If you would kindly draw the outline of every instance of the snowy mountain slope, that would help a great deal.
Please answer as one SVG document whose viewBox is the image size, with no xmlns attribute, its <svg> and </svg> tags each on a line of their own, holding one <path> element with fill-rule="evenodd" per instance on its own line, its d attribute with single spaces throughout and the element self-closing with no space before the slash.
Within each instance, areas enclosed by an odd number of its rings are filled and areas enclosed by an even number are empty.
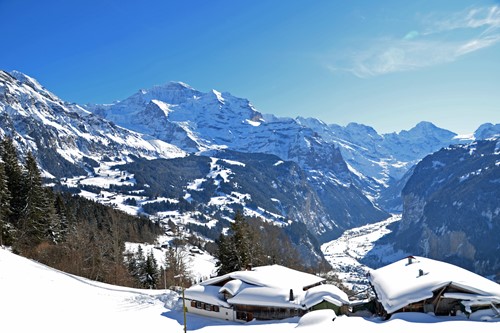
<svg viewBox="0 0 500 333">
<path fill-rule="evenodd" d="M 196 152 L 226 147 L 233 150 L 245 152 L 259 152 L 277 155 L 284 160 L 295 161 L 306 170 L 311 172 L 311 177 L 318 176 L 343 185 L 354 185 L 374 202 L 384 205 L 389 201 L 397 201 L 398 193 L 395 198 L 387 198 L 386 189 L 398 181 L 419 161 L 425 156 L 451 144 L 470 141 L 470 137 L 458 137 L 455 133 L 439 128 L 428 122 L 421 122 L 408 131 L 380 135 L 371 127 L 353 123 L 344 127 L 336 125 L 327 125 L 316 119 L 292 118 L 279 118 L 272 115 L 261 115 L 247 100 L 213 90 L 207 93 L 200 92 L 182 83 L 173 82 L 141 91 L 123 101 L 111 105 L 91 106 L 93 111 L 125 127 L 148 134 L 174 144 L 187 151 Z M 396 209 L 402 205 L 397 202 L 382 207 L 388 209 Z M 488 133 L 498 133 L 498 128 L 492 127 Z M 384 200 L 376 200 L 383 195 Z"/>
<path fill-rule="evenodd" d="M 89 105 L 85 106 L 95 113 L 126 128 L 147 134 L 180 147 L 188 151 L 193 152 L 224 146 L 231 148 L 236 148 L 238 144 L 245 144 L 248 140 L 248 129 L 257 126 L 261 123 L 261 116 L 247 100 L 236 98 L 226 93 L 220 93 L 214 90 L 208 93 L 203 93 L 196 90 L 183 83 L 172 82 L 165 85 L 141 90 L 127 99 L 114 104 L 104 105 Z"/>
<path fill-rule="evenodd" d="M 408 131 L 403 130 L 398 133 L 379 134 L 371 127 L 361 124 L 351 123 L 346 126 L 328 125 L 316 119 L 298 117 L 297 121 L 302 125 L 310 127 L 328 142 L 335 143 L 339 148 L 344 158 L 354 174 L 358 176 L 358 181 L 369 196 L 373 196 L 376 199 L 385 194 L 385 190 L 401 179 L 415 164 L 427 155 L 451 144 L 471 141 L 470 138 L 463 138 L 452 132 L 439 128 L 428 122 L 421 122 Z M 388 210 L 398 205 L 384 206 L 385 200 L 376 201 Z"/>
<path fill-rule="evenodd" d="M 109 105 L 80 106 L 62 101 L 31 78 L 19 72 L 0 72 L 0 134 L 13 136 L 20 152 L 33 150 L 46 175 L 55 177 L 53 183 L 59 183 L 89 198 L 118 207 L 133 214 L 145 213 L 182 223 L 209 227 L 214 235 L 223 227 L 212 228 L 218 222 L 231 220 L 230 212 L 240 207 L 247 215 L 259 216 L 273 223 L 296 221 L 308 226 L 320 242 L 329 241 L 349 229 L 386 219 L 389 215 L 372 204 L 376 200 L 388 208 L 397 210 L 400 190 L 412 176 L 411 168 L 429 152 L 459 140 L 471 140 L 424 122 L 409 131 L 380 135 L 368 126 L 352 124 L 345 127 L 324 124 L 317 120 L 300 118 L 294 119 L 262 115 L 246 100 L 215 91 L 203 93 L 181 83 L 173 83 L 140 91 L 126 100 Z M 498 124 L 484 124 L 474 134 L 478 137 L 498 136 Z M 185 152 L 197 153 L 169 164 L 155 159 L 187 156 Z M 154 176 L 167 175 L 171 183 L 156 181 Z M 191 161 L 196 169 L 183 168 Z M 135 163 L 147 169 L 131 167 Z"/>
<path fill-rule="evenodd" d="M 2 327 L 9 331 L 24 332 L 89 332 L 110 331 L 126 333 L 166 331 L 171 332 L 182 332 L 184 323 L 179 295 L 171 291 L 127 288 L 92 281 L 73 275 L 66 274 L 13 254 L 0 247 L 0 293 L 2 297 L 0 301 L 0 313 L 2 313 Z M 364 331 L 378 333 L 421 332 L 436 333 L 445 331 L 494 333 L 499 331 L 499 322 L 484 322 L 477 320 L 468 320 L 462 317 L 440 317 L 415 313 L 397 314 L 387 321 L 382 321 L 378 318 L 365 318 L 340 316 L 333 321 L 328 317 L 322 316 L 322 311 L 313 312 L 315 321 L 308 320 L 309 316 L 280 321 L 254 321 L 244 324 L 202 317 L 191 313 L 186 313 L 186 332 L 213 333 L 251 332 L 255 333 L 296 332 L 309 332 L 313 330 L 318 333 L 336 331 L 352 331 L 352 327 Z"/>
<path fill-rule="evenodd" d="M 273 121 L 266 123 L 247 101 L 214 91 L 204 95 L 183 84 L 173 84 L 140 92 L 111 110 L 114 120 L 135 125 L 134 129 L 146 132 L 140 134 L 120 127 L 76 105 L 63 102 L 33 79 L 19 72 L 9 74 L 2 71 L 0 97 L 1 114 L 0 125 L 3 135 L 12 135 L 22 156 L 28 149 L 33 152 L 47 177 L 53 177 L 54 188 L 67 190 L 109 205 L 114 205 L 131 214 L 148 214 L 165 220 L 172 219 L 179 223 L 202 225 L 231 220 L 237 208 L 248 215 L 261 217 L 273 223 L 293 221 L 306 225 L 312 234 L 302 233 L 303 241 L 298 242 L 301 252 L 312 265 L 321 256 L 315 237 L 329 240 L 346 228 L 379 220 L 387 215 L 376 208 L 349 181 L 350 174 L 338 150 L 332 144 L 326 144 L 309 129 L 300 126 L 293 121 Z M 175 142 L 188 150 L 193 146 L 201 156 L 187 156 L 182 150 L 154 136 L 155 125 L 171 124 L 170 128 L 156 128 L 171 135 Z M 255 155 L 248 152 L 232 152 L 222 151 L 225 141 L 244 150 L 279 151 L 287 160 L 269 154 Z M 211 232 L 213 240 L 219 235 L 223 225 Z M 171 162 L 159 158 L 183 157 Z M 168 116 L 162 124 L 160 115 Z M 199 137 L 200 129 L 207 137 Z M 185 167 L 192 162 L 193 168 Z"/>
<path fill-rule="evenodd" d="M 7 73 L 0 70 L 0 130 L 2 135 L 8 135 L 14 138 L 20 152 L 38 151 L 37 158 L 47 175 L 58 177 L 78 174 L 84 175 L 89 164 L 104 159 L 116 158 L 126 160 L 130 154 L 150 158 L 184 156 L 185 152 L 174 146 L 156 139 L 146 140 L 143 135 L 119 127 L 89 112 L 77 105 L 64 102 L 41 86 L 36 80 L 18 72 Z"/>
<path fill-rule="evenodd" d="M 227 93 L 220 93 L 214 90 L 207 93 L 200 92 L 182 83 L 173 82 L 141 91 L 122 101 L 108 105 L 92 105 L 86 106 L 95 113 L 132 130 L 139 131 L 176 145 L 185 150 L 199 154 L 209 154 L 225 148 L 244 153 L 262 153 L 275 155 L 284 161 L 296 162 L 307 174 L 308 182 L 320 196 L 319 199 L 329 212 L 325 217 L 319 210 L 313 220 L 319 220 L 321 215 L 323 227 L 316 227 L 319 236 L 330 239 L 346 228 L 376 221 L 386 218 L 387 214 L 373 204 L 353 182 L 353 176 L 336 146 L 327 142 L 310 128 L 303 126 L 293 119 L 261 115 L 248 100 L 235 97 Z"/>
<path fill-rule="evenodd" d="M 0 289 L 2 296 L 0 303 L 3 329 L 8 331 L 27 332 L 33 331 L 54 332 L 66 332 L 70 331 L 79 332 L 110 329 L 118 331 L 136 332 L 148 328 L 154 329 L 166 324 L 169 320 L 161 315 L 166 310 L 160 296 L 170 297 L 161 290 L 143 290 L 127 288 L 100 283 L 59 271 L 11 253 L 0 247 Z M 183 327 L 173 320 L 170 327 L 180 331 Z"/>
<path fill-rule="evenodd" d="M 149 160 L 139 159 L 131 163 L 108 162 L 106 167 L 100 166 L 93 177 L 89 178 L 78 177 L 66 179 L 63 184 L 81 195 L 103 203 L 113 205 L 132 214 L 148 214 L 154 219 L 170 220 L 178 225 L 186 225 L 192 232 L 214 241 L 233 218 L 236 211 L 240 211 L 249 216 L 258 217 L 268 222 L 281 225 L 284 231 L 295 235 L 297 248 L 307 263 L 312 265 L 322 258 L 316 238 L 329 232 L 339 232 L 340 228 L 333 224 L 339 213 L 350 209 L 342 202 L 338 202 L 335 213 L 330 211 L 308 180 L 305 172 L 295 162 L 286 162 L 273 155 L 263 154 L 250 154 L 231 151 L 219 151 L 214 156 L 202 156 L 192 155 L 182 158 Z M 297 228 L 296 224 L 304 225 L 307 231 L 296 232 Z"/>
<path fill-rule="evenodd" d="M 484 123 L 486 124 L 483 124 L 475 131 L 472 139 L 479 140 L 484 140 L 489 139 L 496 138 L 500 136 L 500 124 Z"/>
<path fill-rule="evenodd" d="M 194 152 L 223 148 L 244 152 L 273 154 L 283 159 L 296 162 L 306 169 L 323 169 L 331 172 L 331 176 L 337 178 L 339 182 L 346 183 L 350 182 L 350 174 L 338 150 L 332 145 L 326 143 L 310 129 L 289 118 L 263 117 L 248 100 L 232 96 L 228 93 L 221 93 L 214 90 L 207 93 L 200 92 L 183 83 L 172 82 L 164 85 L 141 91 L 122 101 L 107 105 L 91 105 L 85 106 L 95 113 L 119 125 L 138 132 L 144 133 L 173 144 L 187 151 Z M 318 166 L 318 161 L 325 163 Z"/>
<path fill-rule="evenodd" d="M 500 185 L 500 137 L 495 139 L 475 141 L 469 144 L 450 146 L 426 157 L 418 164 L 403 190 L 403 213 L 401 222 L 392 234 L 380 239 L 382 243 L 393 244 L 394 248 L 407 252 L 453 263 L 483 275 L 498 275 L 500 264 L 498 253 L 500 246 L 498 235 L 500 231 Z"/>
<path fill-rule="evenodd" d="M 252 194 L 253 198 L 260 198 L 258 205 L 269 211 L 273 211 L 269 204 L 276 209 L 276 213 L 287 217 L 293 221 L 301 221 L 321 241 L 331 239 L 347 228 L 358 225 L 363 221 L 371 220 L 378 221 L 387 215 L 383 212 L 371 209 L 371 204 L 356 187 L 344 186 L 339 186 L 337 182 L 313 171 L 302 170 L 297 162 L 284 161 L 273 155 L 259 153 L 255 154 L 249 154 L 232 151 L 220 151 L 214 156 L 225 159 L 243 161 L 246 167 L 234 166 L 235 174 L 233 180 L 237 185 L 255 189 L 260 193 L 258 197 Z M 260 177 L 248 177 L 247 171 L 252 171 Z"/>
</svg>

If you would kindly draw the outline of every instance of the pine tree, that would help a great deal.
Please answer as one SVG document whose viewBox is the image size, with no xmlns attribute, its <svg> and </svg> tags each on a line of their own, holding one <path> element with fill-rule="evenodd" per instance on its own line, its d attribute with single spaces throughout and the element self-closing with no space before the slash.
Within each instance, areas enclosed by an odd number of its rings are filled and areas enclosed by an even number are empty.
<svg viewBox="0 0 500 333">
<path fill-rule="evenodd" d="M 44 214 L 42 220 L 43 225 L 44 223 L 44 235 L 45 239 L 54 244 L 58 243 L 63 240 L 64 235 L 63 226 L 61 220 L 61 218 L 57 212 L 55 205 L 55 199 L 53 191 L 49 188 L 43 188 L 44 194 L 43 206 L 42 207 Z"/>
<path fill-rule="evenodd" d="M 240 269 L 239 261 L 236 255 L 237 250 L 233 241 L 231 236 L 228 236 L 221 234 L 219 238 L 216 242 L 217 246 L 218 246 L 217 250 L 216 255 L 218 262 L 218 266 L 217 271 L 218 275 L 223 275 Z"/>
<path fill-rule="evenodd" d="M 14 231 L 11 235 L 14 241 L 20 228 L 19 224 L 20 218 L 25 207 L 26 200 L 23 185 L 23 174 L 22 169 L 18 161 L 18 156 L 12 138 L 8 137 L 5 137 L 0 144 L 0 148 L 1 157 L 4 163 L 5 177 L 7 181 L 7 186 L 10 193 L 10 211 L 8 221 L 16 233 L 14 236 Z"/>
<path fill-rule="evenodd" d="M 131 254 L 127 254 L 128 259 L 127 260 L 127 267 L 130 274 L 135 281 L 137 281 L 137 285 L 139 286 L 143 284 L 144 278 L 143 271 L 144 273 L 146 259 L 145 258 L 142 246 L 139 245 L 136 252 Z"/>
<path fill-rule="evenodd" d="M 21 221 L 21 229 L 23 237 L 20 240 L 23 246 L 33 246 L 39 243 L 46 238 L 49 227 L 48 219 L 52 218 L 55 214 L 53 208 L 50 213 L 48 206 L 48 201 L 42 185 L 41 174 L 39 170 L 34 156 L 29 152 L 26 157 L 24 177 L 24 189 L 26 201 L 26 204 L 22 212 Z"/>
<path fill-rule="evenodd" d="M 132 256 L 128 255 L 128 269 L 133 278 L 134 277 L 141 287 L 150 288 L 155 288 L 158 286 L 160 274 L 157 262 L 152 251 L 151 251 L 145 256 L 142 246 L 139 245 L 136 252 Z"/>
<path fill-rule="evenodd" d="M 264 263 L 262 247 L 260 240 L 260 233 L 252 229 L 242 213 L 238 211 L 235 215 L 234 221 L 230 226 L 230 230 L 227 236 L 221 235 L 217 241 L 218 249 L 216 256 L 218 260 L 218 274 L 221 275 L 246 268 L 249 265 L 256 265 Z"/>
<path fill-rule="evenodd" d="M 252 264 L 252 244 L 251 240 L 252 240 L 250 228 L 242 213 L 238 211 L 235 216 L 234 221 L 231 226 L 231 229 L 233 233 L 233 241 L 235 245 L 236 249 L 235 255 L 236 255 L 239 268 L 240 269 L 244 268 L 247 264 Z"/>
<path fill-rule="evenodd" d="M 6 244 L 10 244 L 10 235 L 12 231 L 12 226 L 8 220 L 9 214 L 11 213 L 10 206 L 10 192 L 7 185 L 7 180 L 5 174 L 4 163 L 0 161 L 0 246 Z"/>
<path fill-rule="evenodd" d="M 54 206 L 56 217 L 57 215 L 57 220 L 59 224 L 57 231 L 59 235 L 56 235 L 56 244 L 64 240 L 68 232 L 69 225 L 68 218 L 68 214 L 66 206 L 62 198 L 61 194 L 56 194 L 55 197 L 53 206 Z"/>
<path fill-rule="evenodd" d="M 147 256 L 146 258 L 143 275 L 143 285 L 148 288 L 152 289 L 157 287 L 159 280 L 159 271 L 158 267 L 157 262 L 152 251 L 152 249 Z"/>
</svg>

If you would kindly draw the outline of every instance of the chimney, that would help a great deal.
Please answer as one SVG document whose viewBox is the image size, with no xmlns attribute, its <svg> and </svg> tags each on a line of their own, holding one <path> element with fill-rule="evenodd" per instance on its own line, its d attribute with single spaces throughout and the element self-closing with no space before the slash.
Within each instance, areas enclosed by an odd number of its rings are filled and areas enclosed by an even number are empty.
<svg viewBox="0 0 500 333">
<path fill-rule="evenodd" d="M 252 263 L 248 263 L 246 266 L 246 270 L 249 271 L 250 271 L 254 268 L 253 267 Z"/>
<path fill-rule="evenodd" d="M 412 256 L 409 256 L 407 257 L 408 261 L 407 265 L 411 265 L 412 264 L 414 259 L 416 259 Z"/>
<path fill-rule="evenodd" d="M 290 289 L 289 296 L 289 301 L 293 301 L 294 299 L 294 294 L 292 289 Z"/>
<path fill-rule="evenodd" d="M 423 270 L 421 269 L 419 269 L 419 276 L 423 276 L 424 274 Z"/>
</svg>

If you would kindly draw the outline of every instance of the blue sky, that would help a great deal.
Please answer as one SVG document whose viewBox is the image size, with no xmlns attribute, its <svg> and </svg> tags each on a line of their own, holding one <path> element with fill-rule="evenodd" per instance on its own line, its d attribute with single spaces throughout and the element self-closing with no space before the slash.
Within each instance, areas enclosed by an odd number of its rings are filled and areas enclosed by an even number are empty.
<svg viewBox="0 0 500 333">
<path fill-rule="evenodd" d="M 21 71 L 33 77 L 64 100 L 80 103 L 106 103 L 126 98 L 140 89 L 173 81 L 182 81 L 201 91 L 218 90 L 249 99 L 260 112 L 292 117 L 314 117 L 329 123 L 344 125 L 353 122 L 373 126 L 380 134 L 409 129 L 420 121 L 429 121 L 460 134 L 471 133 L 483 122 L 500 123 L 500 1 L 308 1 L 246 0 L 110 1 L 0 0 L 1 30 L 0 69 Z"/>
</svg>

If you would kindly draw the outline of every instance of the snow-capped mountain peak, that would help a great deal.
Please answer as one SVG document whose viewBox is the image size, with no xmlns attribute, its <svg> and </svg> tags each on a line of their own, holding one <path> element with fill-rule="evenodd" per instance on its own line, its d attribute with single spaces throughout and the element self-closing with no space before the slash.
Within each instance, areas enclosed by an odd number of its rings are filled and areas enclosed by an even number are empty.
<svg viewBox="0 0 500 333">
<path fill-rule="evenodd" d="M 150 135 L 158 139 L 175 144 L 184 149 L 192 152 L 203 151 L 210 147 L 214 148 L 225 146 L 232 142 L 237 142 L 236 138 L 248 128 L 260 125 L 262 121 L 262 115 L 250 104 L 248 100 L 235 97 L 228 93 L 222 93 L 214 89 L 207 93 L 200 92 L 183 83 L 171 82 L 164 85 L 142 90 L 128 98 L 112 105 L 91 105 L 87 106 L 95 113 L 119 125 L 129 129 Z"/>
<path fill-rule="evenodd" d="M 432 123 L 427 121 L 422 121 L 409 130 L 403 130 L 399 132 L 399 136 L 404 137 L 413 137 L 417 136 L 419 137 L 430 136 L 434 138 L 450 139 L 456 136 L 457 134 L 452 132 L 448 130 L 443 129 L 436 126 Z"/>
<path fill-rule="evenodd" d="M 480 126 L 474 133 L 474 138 L 477 140 L 482 140 L 486 139 L 493 138 L 500 136 L 500 124 L 485 123 Z"/>
<path fill-rule="evenodd" d="M 423 121 L 412 129 L 398 133 L 379 134 L 370 126 L 354 123 L 345 126 L 329 125 L 317 119 L 283 118 L 259 113 L 248 100 L 215 90 L 201 92 L 181 82 L 172 82 L 139 91 L 128 98 L 112 104 L 80 106 L 62 101 L 44 89 L 38 82 L 20 73 L 8 74 L 0 71 L 0 124 L 3 135 L 18 135 L 25 149 L 44 151 L 38 155 L 40 164 L 55 176 L 95 174 L 104 159 L 112 159 L 114 163 L 127 163 L 138 158 L 154 159 L 160 157 L 182 157 L 188 152 L 202 157 L 215 156 L 223 150 L 230 150 L 244 154 L 256 154 L 258 161 L 264 155 L 272 155 L 285 162 L 294 162 L 289 171 L 292 176 L 303 172 L 303 186 L 310 187 L 311 191 L 301 190 L 305 197 L 295 196 L 293 202 L 308 202 L 308 207 L 316 205 L 322 208 L 312 216 L 300 211 L 295 218 L 311 224 L 311 229 L 325 239 L 345 228 L 372 222 L 387 217 L 388 214 L 374 204 L 381 194 L 397 180 L 401 180 L 408 170 L 426 155 L 454 142 L 455 134 Z M 251 171 L 251 175 L 270 171 L 259 161 L 261 169 Z M 480 129 L 486 134 L 495 129 L 494 125 Z M 56 152 L 48 155 L 48 147 Z"/>
<path fill-rule="evenodd" d="M 141 134 L 119 127 L 108 121 L 99 117 L 80 106 L 64 102 L 47 90 L 35 80 L 19 72 L 6 73 L 0 70 L 0 126 L 1 134 L 18 138 L 21 151 L 25 153 L 29 151 L 44 151 L 38 155 L 38 160 L 44 170 L 51 169 L 52 176 L 60 176 L 68 174 L 85 174 L 84 159 L 99 161 L 103 158 L 115 157 L 121 159 L 126 159 L 129 154 L 149 158 L 185 156 L 185 152 L 167 143 L 159 144 L 156 140 L 148 141 Z"/>
</svg>

